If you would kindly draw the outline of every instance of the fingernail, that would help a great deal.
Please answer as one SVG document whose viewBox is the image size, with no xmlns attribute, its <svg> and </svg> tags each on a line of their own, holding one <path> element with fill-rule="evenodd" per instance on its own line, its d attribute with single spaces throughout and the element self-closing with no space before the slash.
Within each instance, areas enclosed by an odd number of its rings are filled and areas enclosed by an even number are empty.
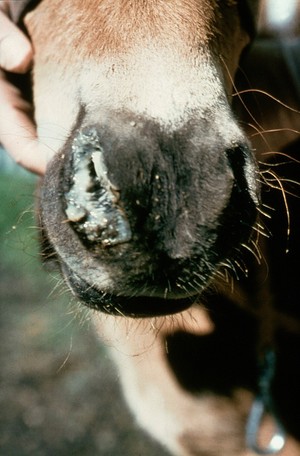
<svg viewBox="0 0 300 456">
<path fill-rule="evenodd" d="M 30 65 L 32 58 L 32 49 L 29 41 L 25 38 L 12 34 L 5 37 L 0 41 L 0 67 L 8 71 L 19 72 L 26 72 Z"/>
</svg>

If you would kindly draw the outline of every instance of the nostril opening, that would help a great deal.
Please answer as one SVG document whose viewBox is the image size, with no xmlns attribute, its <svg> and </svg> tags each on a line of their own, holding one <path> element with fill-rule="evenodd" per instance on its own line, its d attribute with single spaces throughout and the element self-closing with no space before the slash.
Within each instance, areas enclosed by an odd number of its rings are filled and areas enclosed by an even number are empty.
<svg viewBox="0 0 300 456">
<path fill-rule="evenodd" d="M 84 240 L 90 243 L 97 243 L 103 246 L 111 246 L 130 241 L 132 235 L 129 224 L 124 211 L 120 205 L 118 188 L 117 190 L 109 179 L 107 169 L 103 157 L 103 151 L 97 133 L 95 129 L 90 129 L 84 132 L 79 131 L 73 141 L 70 167 L 71 173 L 69 180 L 69 186 L 65 194 L 65 212 L 68 220 L 72 225 L 74 229 L 80 236 Z"/>
<path fill-rule="evenodd" d="M 251 151 L 247 145 L 242 144 L 232 148 L 226 150 L 226 155 L 234 176 L 234 185 L 235 189 L 238 193 L 243 194 L 248 193 L 255 204 L 258 205 L 259 201 L 257 187 L 257 169 L 255 161 Z"/>
<path fill-rule="evenodd" d="M 241 243 L 249 239 L 254 224 L 257 217 L 257 207 L 259 202 L 258 193 L 258 188 L 256 184 L 256 179 L 257 167 L 251 152 L 247 145 L 242 144 L 227 150 L 226 151 L 228 162 L 233 174 L 234 178 L 230 199 L 219 221 L 219 239 L 216 244 L 216 250 L 222 251 L 224 245 L 230 245 L 232 239 L 236 238 Z"/>
<path fill-rule="evenodd" d="M 235 184 L 238 188 L 238 190 L 242 192 L 246 190 L 248 186 L 245 175 L 245 157 L 246 151 L 243 146 L 237 146 L 226 150 L 226 154 L 231 168 L 233 172 L 235 180 Z"/>
</svg>

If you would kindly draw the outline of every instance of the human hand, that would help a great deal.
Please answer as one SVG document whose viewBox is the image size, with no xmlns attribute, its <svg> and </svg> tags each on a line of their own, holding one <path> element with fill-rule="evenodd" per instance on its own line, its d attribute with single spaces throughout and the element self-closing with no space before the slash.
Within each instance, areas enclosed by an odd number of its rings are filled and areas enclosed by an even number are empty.
<svg viewBox="0 0 300 456">
<path fill-rule="evenodd" d="M 33 52 L 31 44 L 29 40 L 10 20 L 6 14 L 7 6 L 7 1 L 1 1 L 0 4 L 0 142 L 6 150 L 18 164 L 32 172 L 40 175 L 44 174 L 46 166 L 46 152 L 40 145 L 38 141 L 36 129 L 32 115 L 32 107 L 28 102 L 23 99 L 22 94 L 19 89 L 8 81 L 3 70 L 18 73 L 24 73 L 29 70 L 32 63 L 33 56 Z"/>
</svg>

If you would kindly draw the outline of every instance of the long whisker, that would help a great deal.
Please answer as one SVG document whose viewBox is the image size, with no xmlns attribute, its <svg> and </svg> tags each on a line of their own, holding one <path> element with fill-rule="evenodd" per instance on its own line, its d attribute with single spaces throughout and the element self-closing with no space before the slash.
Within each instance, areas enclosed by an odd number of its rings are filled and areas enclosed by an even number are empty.
<svg viewBox="0 0 300 456">
<path fill-rule="evenodd" d="M 261 131 L 257 131 L 257 132 L 252 134 L 251 137 L 254 137 L 259 135 L 263 133 L 264 134 L 276 133 L 280 132 L 280 133 L 284 132 L 288 132 L 298 134 L 300 135 L 300 131 L 292 128 L 286 127 L 280 127 L 282 128 L 272 129 L 266 129 Z"/>
<path fill-rule="evenodd" d="M 292 162 L 300 164 L 300 160 L 298 160 L 292 156 L 286 153 L 278 151 L 267 151 L 269 152 L 264 152 L 260 155 L 266 156 L 267 155 L 274 157 L 274 155 L 279 156 L 281 156 L 287 159 L 289 161 L 278 163 L 268 163 L 268 166 L 277 166 L 283 164 L 287 164 L 291 162 L 292 160 Z M 260 162 L 259 163 L 264 165 L 266 163 Z"/>
<path fill-rule="evenodd" d="M 299 110 L 288 105 L 276 97 L 265 91 L 260 89 L 250 89 L 236 90 L 236 92 L 232 94 L 233 97 L 238 96 L 240 100 L 241 95 L 249 93 L 258 93 L 266 96 L 282 106 L 290 111 L 295 113 L 300 114 Z M 234 88 L 236 88 L 235 85 Z"/>
<path fill-rule="evenodd" d="M 221 61 L 223 64 L 225 68 L 229 78 L 232 85 L 233 89 L 235 92 L 232 93 L 232 97 L 238 96 L 238 97 L 241 102 L 243 106 L 246 110 L 247 112 L 253 120 L 256 125 L 261 129 L 263 129 L 262 128 L 258 122 L 254 117 L 245 104 L 241 96 L 240 96 L 242 92 L 238 90 L 235 83 L 233 78 L 225 61 L 221 55 L 220 57 Z"/>
</svg>

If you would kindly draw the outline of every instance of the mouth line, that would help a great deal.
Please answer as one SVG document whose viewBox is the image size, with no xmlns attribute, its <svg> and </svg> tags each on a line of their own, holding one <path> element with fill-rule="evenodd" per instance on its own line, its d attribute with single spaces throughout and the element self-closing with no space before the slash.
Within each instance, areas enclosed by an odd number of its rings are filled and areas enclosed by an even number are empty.
<svg viewBox="0 0 300 456">
<path fill-rule="evenodd" d="M 143 296 L 132 297 L 112 294 L 112 293 L 102 291 L 91 285 L 83 279 L 73 273 L 65 275 L 72 291 L 80 300 L 83 304 L 92 309 L 106 313 L 111 315 L 135 318 L 147 318 L 163 316 L 175 314 L 184 311 L 194 303 L 196 298 L 195 295 L 182 298 L 170 298 Z"/>
<path fill-rule="evenodd" d="M 187 298 L 173 299 L 157 298 L 153 298 L 145 296 L 134 298 L 115 296 L 112 295 L 108 298 L 110 302 L 105 304 L 101 309 L 108 313 L 126 317 L 137 318 L 147 318 L 171 315 L 182 312 L 192 305 L 195 301 L 191 297 Z"/>
</svg>

